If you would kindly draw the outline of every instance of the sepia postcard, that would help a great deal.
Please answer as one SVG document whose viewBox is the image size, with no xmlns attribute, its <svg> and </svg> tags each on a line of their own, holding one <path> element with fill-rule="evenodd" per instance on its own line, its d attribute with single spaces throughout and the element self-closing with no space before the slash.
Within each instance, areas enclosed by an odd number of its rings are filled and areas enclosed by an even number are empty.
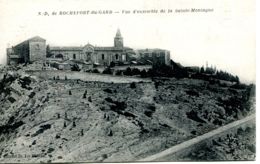
<svg viewBox="0 0 260 164">
<path fill-rule="evenodd" d="M 256 41 L 255 0 L 73 0 L 0 0 L 0 163 L 33 163 L 132 162 L 187 162 L 256 161 L 256 156 Z"/>
</svg>

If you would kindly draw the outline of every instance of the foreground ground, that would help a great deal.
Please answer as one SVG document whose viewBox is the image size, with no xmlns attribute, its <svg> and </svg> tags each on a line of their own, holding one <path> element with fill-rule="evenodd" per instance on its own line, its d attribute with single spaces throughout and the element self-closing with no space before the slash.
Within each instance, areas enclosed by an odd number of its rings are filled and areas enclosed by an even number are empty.
<svg viewBox="0 0 260 164">
<path fill-rule="evenodd" d="M 227 85 L 213 84 L 202 80 L 186 79 L 155 79 L 150 82 L 116 83 L 94 82 L 60 78 L 55 78 L 48 80 L 22 74 L 15 75 L 15 73 L 7 75 L 1 83 L 0 124 L 0 162 L 22 162 L 27 161 L 31 162 L 88 161 L 134 161 L 159 152 L 184 141 L 236 120 L 240 119 L 255 111 L 250 107 L 250 87 L 238 88 Z"/>
</svg>

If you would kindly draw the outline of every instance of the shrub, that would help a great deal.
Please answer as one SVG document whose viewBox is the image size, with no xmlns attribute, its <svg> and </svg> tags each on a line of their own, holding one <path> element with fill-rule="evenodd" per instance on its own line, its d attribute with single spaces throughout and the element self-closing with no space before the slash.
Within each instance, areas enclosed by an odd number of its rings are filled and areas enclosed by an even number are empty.
<svg viewBox="0 0 260 164">
<path fill-rule="evenodd" d="M 140 70 L 136 68 L 135 67 L 132 71 L 132 75 L 140 75 Z"/>
<path fill-rule="evenodd" d="M 31 92 L 29 96 L 27 97 L 32 98 L 37 94 L 35 92 Z"/>
<path fill-rule="evenodd" d="M 115 62 L 112 61 L 110 64 L 110 67 L 115 67 Z"/>
<path fill-rule="evenodd" d="M 47 152 L 47 153 L 51 153 L 55 150 L 53 148 L 49 148 Z"/>
<path fill-rule="evenodd" d="M 113 100 L 109 97 L 108 97 L 104 99 L 107 100 L 105 101 L 112 103 L 113 103 Z"/>
<path fill-rule="evenodd" d="M 143 69 L 140 73 L 141 77 L 143 78 L 147 77 L 147 73 L 145 69 Z"/>
<path fill-rule="evenodd" d="M 108 135 L 109 136 L 113 136 L 113 134 L 112 130 L 109 130 Z"/>
<path fill-rule="evenodd" d="M 122 75 L 123 70 L 122 72 L 122 70 L 117 70 L 115 74 L 118 75 Z"/>
<path fill-rule="evenodd" d="M 131 76 L 132 76 L 132 71 L 130 67 L 129 67 L 124 71 L 124 75 Z"/>
<path fill-rule="evenodd" d="M 94 69 L 93 71 L 92 69 L 92 73 L 100 73 L 98 69 Z"/>
<path fill-rule="evenodd" d="M 193 90 L 189 90 L 185 92 L 189 95 L 192 96 L 194 96 L 199 97 L 199 93 L 197 91 Z"/>
<path fill-rule="evenodd" d="M 112 93 L 112 90 L 108 88 L 106 89 L 103 90 L 103 91 L 108 93 Z"/>
<path fill-rule="evenodd" d="M 34 137 L 42 133 L 46 130 L 51 128 L 51 125 L 50 124 L 47 124 L 40 126 L 39 130 L 38 130 L 33 134 L 30 136 Z"/>
<path fill-rule="evenodd" d="M 87 90 L 86 89 L 83 95 L 84 100 L 85 99 L 87 94 Z"/>
<path fill-rule="evenodd" d="M 71 67 L 71 71 L 80 71 L 80 69 L 78 65 L 79 64 L 75 64 Z"/>
<path fill-rule="evenodd" d="M 137 83 L 133 82 L 130 84 L 130 88 L 134 89 L 135 87 L 136 89 L 136 84 Z"/>
<path fill-rule="evenodd" d="M 90 102 L 92 102 L 92 99 L 90 95 L 88 98 L 89 103 Z"/>
<path fill-rule="evenodd" d="M 113 73 L 110 67 L 108 67 L 101 73 L 106 74 L 113 74 Z"/>
<path fill-rule="evenodd" d="M 9 97 L 8 100 L 12 103 L 13 103 L 17 100 L 12 97 Z"/>
<path fill-rule="evenodd" d="M 84 134 L 84 132 L 82 128 L 81 130 L 81 136 L 85 135 Z"/>
</svg>

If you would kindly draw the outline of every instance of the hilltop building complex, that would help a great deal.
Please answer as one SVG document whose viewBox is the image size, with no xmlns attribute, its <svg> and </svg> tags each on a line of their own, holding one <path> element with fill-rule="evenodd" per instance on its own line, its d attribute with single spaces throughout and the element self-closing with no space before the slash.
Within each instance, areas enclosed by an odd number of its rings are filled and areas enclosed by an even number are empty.
<svg viewBox="0 0 260 164">
<path fill-rule="evenodd" d="M 88 43 L 84 46 L 72 47 L 58 47 L 46 46 L 46 40 L 38 36 L 34 37 L 23 42 L 11 48 L 7 48 L 7 65 L 14 65 L 22 63 L 31 63 L 36 62 L 51 63 L 56 62 L 66 64 L 80 63 L 88 65 L 97 65 L 108 66 L 112 63 L 128 64 L 132 62 L 137 63 L 153 65 L 154 64 L 163 64 L 170 65 L 170 52 L 166 50 L 158 49 L 153 49 L 135 50 L 131 48 L 124 46 L 123 38 L 119 29 L 118 29 L 115 37 L 114 38 L 114 44 L 112 47 L 108 47 L 94 46 Z"/>
</svg>

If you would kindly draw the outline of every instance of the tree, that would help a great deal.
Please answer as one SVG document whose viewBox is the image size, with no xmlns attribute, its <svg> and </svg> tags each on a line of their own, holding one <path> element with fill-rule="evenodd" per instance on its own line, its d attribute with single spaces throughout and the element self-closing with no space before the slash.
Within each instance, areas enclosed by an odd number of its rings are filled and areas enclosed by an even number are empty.
<svg viewBox="0 0 260 164">
<path fill-rule="evenodd" d="M 81 130 L 81 136 L 85 135 L 84 134 L 84 132 L 82 128 Z"/>
<path fill-rule="evenodd" d="M 143 78 L 147 77 L 147 73 L 145 69 L 143 69 L 140 73 L 142 78 Z"/>
<path fill-rule="evenodd" d="M 205 71 L 203 65 L 200 70 L 200 73 L 204 73 Z"/>
<path fill-rule="evenodd" d="M 91 72 L 94 73 L 100 73 L 98 69 L 95 69 Z"/>
<path fill-rule="evenodd" d="M 134 89 L 135 87 L 136 89 L 136 84 L 137 83 L 133 82 L 130 84 L 130 88 Z"/>
<path fill-rule="evenodd" d="M 78 65 L 79 64 L 73 64 L 72 68 L 71 66 L 71 71 L 80 71 L 80 69 Z"/>
<path fill-rule="evenodd" d="M 130 67 L 126 67 L 128 68 L 124 71 L 124 75 L 131 76 L 132 76 L 132 71 Z"/>
<path fill-rule="evenodd" d="M 91 96 L 89 96 L 88 99 L 89 102 L 92 102 Z"/>
<path fill-rule="evenodd" d="M 48 44 L 46 47 L 46 56 L 47 58 L 52 56 L 50 49 L 50 46 Z"/>
<path fill-rule="evenodd" d="M 239 85 L 240 81 L 240 80 L 238 76 L 235 76 L 235 83 L 236 81 Z"/>
<path fill-rule="evenodd" d="M 84 100 L 85 99 L 87 94 L 87 90 L 86 89 L 83 95 Z"/>
<path fill-rule="evenodd" d="M 140 70 L 138 68 L 134 68 L 132 71 L 132 75 L 140 75 Z"/>
<path fill-rule="evenodd" d="M 106 74 L 113 74 L 113 73 L 110 67 L 108 67 L 101 73 Z"/>
<path fill-rule="evenodd" d="M 122 75 L 122 70 L 116 70 L 116 73 L 114 74 L 118 75 Z"/>
<path fill-rule="evenodd" d="M 112 61 L 110 64 L 110 67 L 115 67 L 115 62 Z"/>
</svg>

